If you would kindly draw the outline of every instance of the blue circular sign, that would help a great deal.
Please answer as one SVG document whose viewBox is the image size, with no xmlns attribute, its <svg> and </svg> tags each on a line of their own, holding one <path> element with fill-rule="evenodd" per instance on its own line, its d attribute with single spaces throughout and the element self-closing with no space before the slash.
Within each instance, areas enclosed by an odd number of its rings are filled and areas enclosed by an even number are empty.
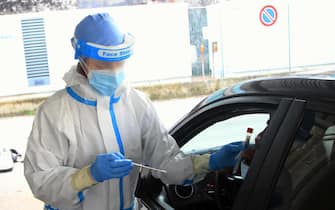
<svg viewBox="0 0 335 210">
<path fill-rule="evenodd" d="M 274 25 L 277 20 L 278 16 L 278 15 L 277 11 L 275 7 L 270 5 L 266 5 L 268 6 L 263 7 L 260 13 L 260 20 L 262 24 L 266 26 L 270 26 Z"/>
</svg>

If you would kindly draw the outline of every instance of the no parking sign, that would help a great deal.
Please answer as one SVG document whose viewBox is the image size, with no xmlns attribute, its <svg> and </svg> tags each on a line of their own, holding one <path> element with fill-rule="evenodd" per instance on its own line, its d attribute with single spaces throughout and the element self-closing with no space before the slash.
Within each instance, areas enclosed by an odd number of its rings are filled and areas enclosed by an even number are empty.
<svg viewBox="0 0 335 210">
<path fill-rule="evenodd" d="M 260 16 L 259 16 L 261 23 L 265 26 L 271 26 L 275 24 L 278 18 L 278 13 L 275 7 L 271 5 L 266 5 L 268 6 L 263 7 L 260 12 Z"/>
</svg>

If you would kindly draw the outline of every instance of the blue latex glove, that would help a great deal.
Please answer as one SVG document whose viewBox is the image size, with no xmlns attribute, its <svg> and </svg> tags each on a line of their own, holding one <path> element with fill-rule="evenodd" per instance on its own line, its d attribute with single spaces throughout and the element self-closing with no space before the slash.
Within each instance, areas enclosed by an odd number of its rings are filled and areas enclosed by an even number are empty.
<svg viewBox="0 0 335 210">
<path fill-rule="evenodd" d="M 244 149 L 244 142 L 240 141 L 242 142 L 236 142 L 225 145 L 219 150 L 211 154 L 209 161 L 209 169 L 212 170 L 221 170 L 227 167 L 233 167 L 236 163 L 237 160 L 236 157 L 239 153 L 241 151 Z"/>
<path fill-rule="evenodd" d="M 132 166 L 132 161 L 128 159 L 125 159 L 123 155 L 119 153 L 108 153 L 106 154 L 100 154 L 96 156 L 96 158 L 95 162 L 91 165 L 90 170 L 92 176 L 97 182 L 101 182 L 114 178 L 120 178 L 129 174 L 132 169 L 133 165 Z"/>
</svg>

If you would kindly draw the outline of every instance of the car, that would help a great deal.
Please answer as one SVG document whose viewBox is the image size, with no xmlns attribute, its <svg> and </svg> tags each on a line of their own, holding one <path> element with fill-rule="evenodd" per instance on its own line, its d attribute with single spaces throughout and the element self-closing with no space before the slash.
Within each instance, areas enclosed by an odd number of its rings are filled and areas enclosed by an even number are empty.
<svg viewBox="0 0 335 210">
<path fill-rule="evenodd" d="M 9 148 L 4 146 L 0 146 L 0 173 L 12 171 L 16 162 L 22 162 L 22 156 L 17 150 L 13 149 L 9 149 Z"/>
<path fill-rule="evenodd" d="M 0 147 L 0 172 L 4 172 L 11 171 L 13 169 L 14 165 L 14 163 L 10 149 L 9 149 L 5 147 Z"/>
<path fill-rule="evenodd" d="M 233 168 L 228 168 L 221 171 L 209 172 L 205 178 L 198 182 L 181 186 L 164 184 L 150 175 L 140 177 L 137 187 L 136 195 L 140 203 L 149 209 L 218 210 L 260 210 L 265 209 L 296 210 L 335 209 L 335 203 L 333 197 L 335 190 L 335 148 L 334 144 L 335 136 L 335 79 L 331 76 L 293 76 L 285 77 L 258 79 L 242 82 L 233 86 L 219 90 L 203 100 L 187 114 L 169 131 L 186 155 L 211 154 L 227 143 L 246 140 L 246 130 L 252 127 L 253 133 L 249 146 L 239 155 L 240 159 L 235 167 L 238 171 L 233 174 Z"/>
</svg>

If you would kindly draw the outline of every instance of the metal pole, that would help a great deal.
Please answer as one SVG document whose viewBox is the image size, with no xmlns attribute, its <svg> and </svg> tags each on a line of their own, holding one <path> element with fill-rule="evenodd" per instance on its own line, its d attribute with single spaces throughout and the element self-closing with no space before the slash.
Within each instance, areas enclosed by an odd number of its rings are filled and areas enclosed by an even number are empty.
<svg viewBox="0 0 335 210">
<path fill-rule="evenodd" d="M 222 12 L 223 8 L 223 3 L 218 4 L 220 5 L 219 18 L 219 35 L 220 37 L 218 41 L 219 42 L 218 45 L 220 42 L 220 49 L 219 47 L 220 51 L 219 51 L 220 53 L 221 65 L 221 79 L 223 79 L 225 75 L 224 62 L 223 45 L 223 15 L 222 17 L 223 11 Z"/>
<path fill-rule="evenodd" d="M 201 64 L 202 72 L 202 78 L 204 81 L 205 73 L 205 56 L 204 58 L 205 54 L 204 56 L 205 51 L 205 47 L 203 41 L 200 45 L 201 58 L 202 66 Z"/>
<path fill-rule="evenodd" d="M 202 56 L 202 79 L 204 80 L 205 75 L 204 68 L 205 68 L 204 61 L 204 56 Z"/>
<path fill-rule="evenodd" d="M 288 50 L 289 50 L 288 54 L 289 58 L 288 56 L 289 66 L 289 71 L 291 74 L 292 69 L 291 52 L 291 22 L 290 17 L 291 19 L 290 14 L 290 3 L 288 0 Z"/>
<path fill-rule="evenodd" d="M 214 62 L 215 57 L 215 53 L 212 49 L 212 74 L 211 75 L 213 79 L 215 76 L 215 60 Z"/>
</svg>

